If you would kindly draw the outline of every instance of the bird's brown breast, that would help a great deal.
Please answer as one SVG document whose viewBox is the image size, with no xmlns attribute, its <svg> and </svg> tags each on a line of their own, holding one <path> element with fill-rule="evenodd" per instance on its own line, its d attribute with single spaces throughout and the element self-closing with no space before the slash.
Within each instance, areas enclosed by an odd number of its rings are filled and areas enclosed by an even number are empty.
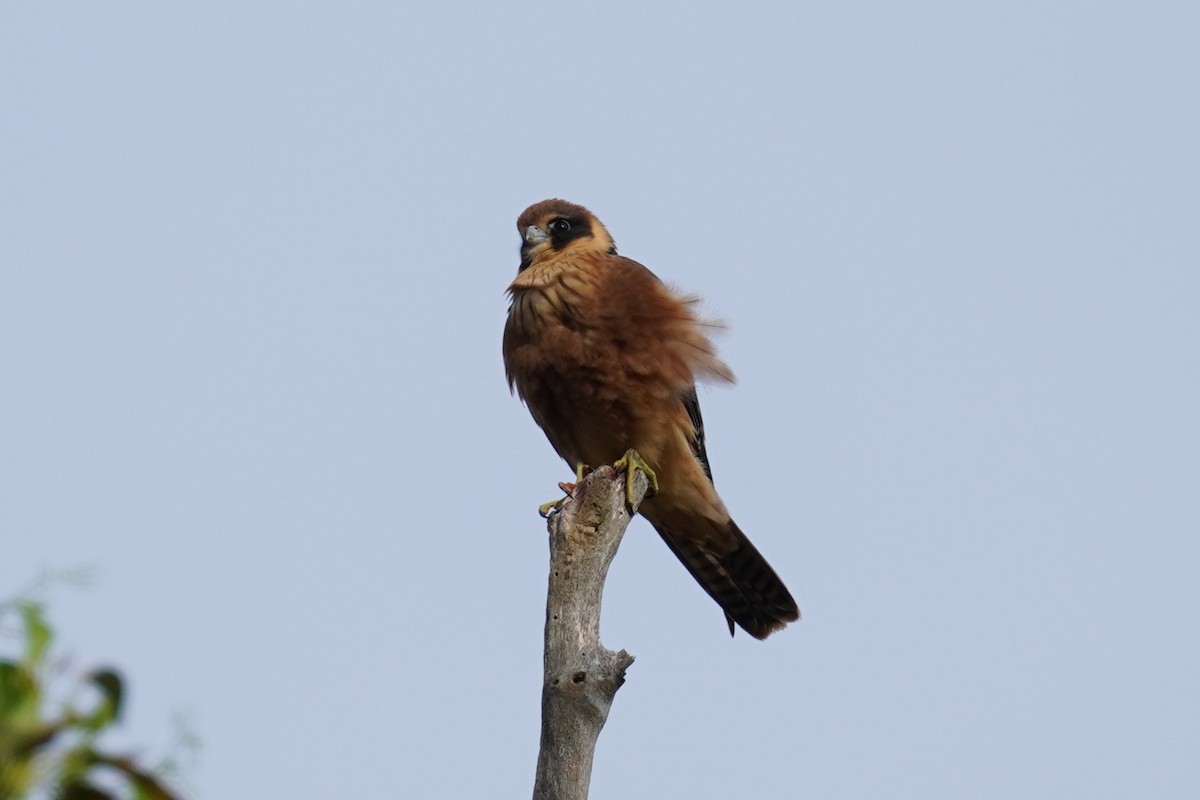
<svg viewBox="0 0 1200 800">
<path fill-rule="evenodd" d="M 629 369 L 622 351 L 623 336 L 612 331 L 614 320 L 603 315 L 602 298 L 610 288 L 603 266 L 588 253 L 537 264 L 522 272 L 510 288 L 513 298 L 504 336 L 504 355 L 508 379 L 561 456 L 570 463 L 601 464 L 619 459 L 633 438 L 632 424 L 637 418 L 629 406 L 629 397 L 645 391 L 631 385 Z"/>
<path fill-rule="evenodd" d="M 652 464 L 675 453 L 689 454 L 695 433 L 682 398 L 693 390 L 695 372 L 731 379 L 727 366 L 720 362 L 692 310 L 693 301 L 678 297 L 641 264 L 610 253 L 583 250 L 538 260 L 519 274 L 509 289 L 513 297 L 503 341 L 507 377 L 559 454 L 571 465 L 612 463 L 632 447 Z"/>
</svg>

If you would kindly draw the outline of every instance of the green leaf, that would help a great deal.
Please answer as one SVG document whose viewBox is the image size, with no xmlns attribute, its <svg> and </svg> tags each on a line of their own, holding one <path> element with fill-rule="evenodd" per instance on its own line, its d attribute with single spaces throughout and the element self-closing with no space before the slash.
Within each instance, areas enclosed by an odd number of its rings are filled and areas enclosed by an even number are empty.
<svg viewBox="0 0 1200 800">
<path fill-rule="evenodd" d="M 110 668 L 101 668 L 92 672 L 90 677 L 92 682 L 101 690 L 112 707 L 112 714 L 114 719 L 119 719 L 122 710 L 123 698 L 123 680 L 118 672 Z"/>
<path fill-rule="evenodd" d="M 22 682 L 23 671 L 19 665 L 11 661 L 5 660 L 0 662 L 0 716 L 7 717 L 18 705 L 23 695 Z"/>
<path fill-rule="evenodd" d="M 46 621 L 43 608 L 41 604 L 29 601 L 23 601 L 18 604 L 25 628 L 26 650 L 24 659 L 27 665 L 35 669 L 42 664 L 47 649 L 53 637 L 53 630 Z"/>
<path fill-rule="evenodd" d="M 82 743 L 56 755 L 57 767 L 57 773 L 64 786 L 68 786 L 78 783 L 84 783 L 85 779 L 91 772 L 94 766 L 102 761 L 103 757 L 99 754 L 88 743 Z"/>
<path fill-rule="evenodd" d="M 120 718 L 123 705 L 123 681 L 119 673 L 109 668 L 100 668 L 88 674 L 88 680 L 101 691 L 102 698 L 100 703 L 93 712 L 79 718 L 79 724 L 84 730 L 94 733 L 103 729 Z"/>
<path fill-rule="evenodd" d="M 38 775 L 32 760 L 26 759 L 4 758 L 0 760 L 0 798 L 7 800 L 11 798 L 23 798 L 27 797 L 32 786 L 36 783 Z M 1 751 L 0 756 L 4 755 Z"/>
<path fill-rule="evenodd" d="M 28 726 L 38 721 L 38 710 L 40 703 L 40 689 L 35 675 L 26 665 L 10 661 L 0 661 L 0 718 L 13 725 Z"/>
<path fill-rule="evenodd" d="M 74 782 L 64 787 L 55 800 L 114 800 L 113 795 L 84 782 Z"/>
</svg>

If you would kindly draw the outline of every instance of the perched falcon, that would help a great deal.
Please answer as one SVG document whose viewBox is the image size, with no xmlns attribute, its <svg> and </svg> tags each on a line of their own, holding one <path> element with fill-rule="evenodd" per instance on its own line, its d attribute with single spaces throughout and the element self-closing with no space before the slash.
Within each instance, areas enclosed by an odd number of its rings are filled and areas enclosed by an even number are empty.
<svg viewBox="0 0 1200 800">
<path fill-rule="evenodd" d="M 512 299 L 503 338 L 503 355 L 509 384 L 522 399 L 558 454 L 580 475 L 585 466 L 618 463 L 630 449 L 641 455 L 655 489 L 638 508 L 701 586 L 723 608 L 732 634 L 734 622 L 759 640 L 799 618 L 797 606 L 781 579 L 733 521 L 713 486 L 695 384 L 696 378 L 733 382 L 732 372 L 718 357 L 696 312 L 697 298 L 677 295 L 643 265 L 619 255 L 608 231 L 586 208 L 555 198 L 526 208 L 516 223 L 522 237 L 520 270 L 508 289 Z"/>
</svg>

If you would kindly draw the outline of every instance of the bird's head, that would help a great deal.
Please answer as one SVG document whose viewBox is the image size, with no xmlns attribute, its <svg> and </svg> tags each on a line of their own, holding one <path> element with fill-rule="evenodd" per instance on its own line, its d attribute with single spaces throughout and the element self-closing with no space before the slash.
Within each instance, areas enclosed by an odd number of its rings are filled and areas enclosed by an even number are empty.
<svg viewBox="0 0 1200 800">
<path fill-rule="evenodd" d="M 610 235 L 601 222 L 587 208 L 559 199 L 548 199 L 530 206 L 518 217 L 517 226 L 522 239 L 520 272 L 539 261 L 568 251 L 591 250 L 615 254 L 616 248 Z"/>
</svg>

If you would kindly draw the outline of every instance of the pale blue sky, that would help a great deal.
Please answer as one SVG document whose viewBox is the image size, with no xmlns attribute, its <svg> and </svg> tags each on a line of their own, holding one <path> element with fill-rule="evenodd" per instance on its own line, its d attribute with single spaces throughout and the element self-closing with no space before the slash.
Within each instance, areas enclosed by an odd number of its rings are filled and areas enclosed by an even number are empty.
<svg viewBox="0 0 1200 800">
<path fill-rule="evenodd" d="M 643 521 L 633 525 L 608 581 L 604 641 L 638 656 L 599 743 L 592 797 L 937 798 L 1200 796 L 1200 645 L 1195 618 L 1200 592 L 1200 14 L 1195 3 L 1007 3 L 978 4 L 594 4 L 8 4 L 0 14 L 0 364 L 0 593 L 23 587 L 40 569 L 90 563 L 102 577 L 91 590 L 55 592 L 51 612 L 76 663 L 116 662 L 133 682 L 122 744 L 165 742 L 173 709 L 188 713 L 205 746 L 191 777 L 198 798 L 527 796 L 537 748 L 546 540 L 536 509 L 570 473 L 505 386 L 498 345 L 519 242 L 513 221 L 527 204 L 556 195 L 591 207 L 626 254 L 692 292 L 731 325 L 720 345 L 740 384 L 701 392 L 716 482 L 735 517 L 791 586 L 805 619 L 765 643 L 727 635 L 721 615 Z"/>
</svg>

